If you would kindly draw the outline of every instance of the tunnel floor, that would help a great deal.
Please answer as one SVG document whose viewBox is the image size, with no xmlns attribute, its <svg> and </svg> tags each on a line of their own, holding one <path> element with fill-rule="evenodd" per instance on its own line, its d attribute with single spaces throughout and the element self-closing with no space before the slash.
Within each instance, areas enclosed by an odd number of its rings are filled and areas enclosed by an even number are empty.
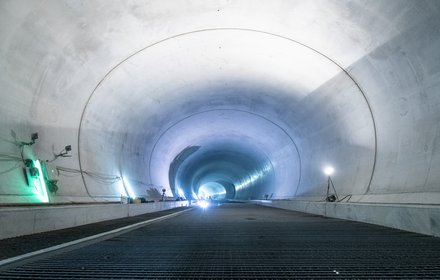
<svg viewBox="0 0 440 280">
<path fill-rule="evenodd" d="M 198 208 L 182 214 L 82 248 L 35 260 L 7 270 L 0 271 L 0 279 L 344 279 L 440 279 L 440 239 L 383 227 L 355 222 L 335 219 L 249 204 L 224 204 L 210 207 L 204 210 Z"/>
</svg>

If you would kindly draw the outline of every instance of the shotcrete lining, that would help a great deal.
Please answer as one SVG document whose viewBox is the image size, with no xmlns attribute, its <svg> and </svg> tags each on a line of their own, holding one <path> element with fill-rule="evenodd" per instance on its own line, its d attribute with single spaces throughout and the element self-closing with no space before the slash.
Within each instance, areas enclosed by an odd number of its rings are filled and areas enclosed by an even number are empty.
<svg viewBox="0 0 440 280">
<path fill-rule="evenodd" d="M 374 172 L 374 168 L 376 160 L 377 149 L 376 145 L 377 141 L 375 123 L 373 114 L 367 98 L 359 85 L 347 71 L 333 60 L 327 56 L 320 52 L 302 43 L 292 39 L 272 33 L 257 30 L 234 28 L 218 28 L 214 29 L 208 29 L 200 30 L 179 34 L 159 41 L 137 51 L 123 60 L 110 70 L 101 80 L 96 86 L 90 95 L 85 106 L 84 106 L 79 126 L 78 141 L 78 158 L 81 171 L 83 168 L 83 164 L 81 158 L 81 135 L 85 114 L 88 108 L 90 102 L 95 93 L 105 80 L 109 78 L 110 74 L 119 67 L 132 58 L 141 53 L 149 48 L 170 40 L 196 33 L 219 31 L 232 31 L 253 32 L 276 37 L 304 47 L 314 52 L 336 66 L 354 83 L 368 106 L 373 124 L 375 142 L 374 147 L 374 158 L 369 184 L 370 186 Z M 86 181 L 83 174 L 82 175 L 84 184 L 87 190 Z"/>
<path fill-rule="evenodd" d="M 249 193 L 249 188 L 253 189 L 252 194 L 257 198 L 261 198 L 264 190 L 274 189 L 273 182 L 273 171 L 271 162 L 259 151 L 251 148 L 244 143 L 236 142 L 231 142 L 227 143 L 210 143 L 210 147 L 202 147 L 184 159 L 176 173 L 174 178 L 169 179 L 176 182 L 178 188 L 184 192 L 186 197 L 191 197 L 193 193 L 197 194 L 200 186 L 208 182 L 219 182 L 226 181 L 229 185 L 233 185 L 233 189 L 228 192 L 236 194 L 233 198 L 243 199 L 246 192 Z M 249 180 L 250 177 L 252 180 L 243 185 L 244 181 Z"/>
<path fill-rule="evenodd" d="M 168 147 L 173 144 L 175 149 L 180 153 L 179 146 L 185 147 L 187 145 L 202 145 L 209 153 L 213 153 L 218 150 L 228 153 L 235 151 L 238 153 L 243 153 L 249 157 L 262 162 L 264 161 L 272 167 L 274 162 L 281 160 L 276 155 L 275 151 L 281 147 L 292 147 L 287 152 L 293 162 L 297 161 L 298 166 L 291 166 L 291 170 L 292 174 L 288 177 L 280 175 L 281 179 L 277 183 L 279 188 L 282 188 L 284 181 L 296 181 L 296 186 L 291 187 L 292 190 L 296 190 L 300 184 L 301 170 L 301 158 L 296 144 L 286 130 L 272 121 L 262 116 L 255 113 L 241 110 L 227 109 L 214 109 L 191 115 L 175 123 L 166 129 L 159 137 L 153 146 L 149 161 L 150 175 L 155 174 L 155 179 L 150 177 L 151 181 L 159 182 L 157 174 L 164 172 L 164 167 L 160 167 L 152 168 L 153 163 L 156 167 L 162 158 L 166 160 L 160 164 L 165 167 L 170 156 L 174 158 L 173 150 L 170 151 Z M 206 125 L 200 125 L 200 122 L 208 120 L 211 122 L 210 130 L 201 131 L 197 128 L 206 128 Z M 218 119 L 222 114 L 226 114 L 227 119 Z M 173 139 L 180 138 L 178 146 Z M 161 141 L 166 135 L 166 140 L 162 142 Z M 199 156 L 195 161 L 201 160 Z M 235 126 L 233 130 L 230 126 Z M 295 193 L 291 191 L 291 196 Z M 170 182 L 174 179 L 170 178 Z"/>
</svg>

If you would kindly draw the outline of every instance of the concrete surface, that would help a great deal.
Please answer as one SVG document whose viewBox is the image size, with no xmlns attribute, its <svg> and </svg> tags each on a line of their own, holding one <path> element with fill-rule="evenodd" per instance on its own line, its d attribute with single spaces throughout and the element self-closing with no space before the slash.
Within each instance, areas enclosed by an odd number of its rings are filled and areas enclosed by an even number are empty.
<svg viewBox="0 0 440 280">
<path fill-rule="evenodd" d="M 438 222 L 440 218 L 440 206 L 420 205 L 390 204 L 343 203 L 282 200 L 267 201 L 261 200 L 259 204 L 266 206 L 314 214 L 329 217 L 369 223 L 413 232 L 440 237 L 440 226 Z"/>
<path fill-rule="evenodd" d="M 206 209 L 199 208 L 162 221 L 133 230 L 127 233 L 76 249 L 66 249 L 54 255 L 41 255 L 35 260 L 0 268 L 0 279 L 38 279 L 59 280 L 76 278 L 125 279 L 342 279 L 438 279 L 440 275 L 440 239 L 436 238 L 368 224 L 324 217 L 279 209 L 237 203 L 232 205 L 213 206 Z"/>
<path fill-rule="evenodd" d="M 0 211 L 0 239 L 32 234 L 68 228 L 109 220 L 135 216 L 174 208 L 188 205 L 187 201 L 181 201 L 177 202 L 162 202 L 138 204 L 121 204 L 99 205 L 83 205 L 67 206 L 16 208 L 1 208 Z"/>
<path fill-rule="evenodd" d="M 164 187 L 168 196 L 197 197 L 200 189 L 219 187 L 214 191 L 241 199 L 261 199 L 266 196 L 276 199 L 320 200 L 325 193 L 326 177 L 321 170 L 328 164 L 336 169 L 332 176 L 340 196 L 352 195 L 350 202 L 440 204 L 440 94 L 440 2 L 435 0 L 369 1 L 276 0 L 204 1 L 198 0 L 95 1 L 19 0 L 0 2 L 0 203 L 39 202 L 38 190 L 27 185 L 23 173 L 24 159 L 54 160 L 59 190 L 49 196 L 50 202 L 85 202 L 118 201 L 121 195 L 158 200 Z M 71 157 L 54 158 L 67 145 L 72 145 Z M 39 132 L 39 139 L 31 146 L 20 144 L 29 141 L 33 132 Z"/>
<path fill-rule="evenodd" d="M 64 244 L 87 238 L 94 236 L 101 236 L 109 232 L 114 232 L 114 230 L 123 231 L 123 228 L 130 227 L 136 227 L 141 223 L 148 221 L 156 220 L 156 218 L 164 217 L 174 213 L 182 213 L 185 211 L 193 209 L 188 207 L 179 207 L 161 211 L 148 213 L 131 217 L 127 217 L 99 222 L 90 224 L 51 231 L 33 234 L 4 239 L 0 239 L 0 259 L 1 263 L 8 263 L 13 260 L 10 258 L 19 258 L 23 255 L 34 254 L 33 252 L 44 250 L 48 251 L 55 246 L 65 246 Z"/>
</svg>

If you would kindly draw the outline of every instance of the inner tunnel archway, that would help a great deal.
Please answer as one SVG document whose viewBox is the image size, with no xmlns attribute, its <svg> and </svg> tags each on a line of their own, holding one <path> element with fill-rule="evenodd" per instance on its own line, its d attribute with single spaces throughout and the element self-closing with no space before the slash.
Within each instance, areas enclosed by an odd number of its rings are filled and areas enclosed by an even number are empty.
<svg viewBox="0 0 440 280">
<path fill-rule="evenodd" d="M 260 162 L 259 166 L 245 167 L 234 164 L 238 162 L 247 166 L 244 160 L 218 161 L 218 166 L 228 166 L 243 173 L 231 179 L 225 168 L 219 168 L 236 188 L 235 197 L 240 197 L 246 186 L 253 186 L 242 198 L 251 199 L 260 198 L 269 193 L 275 198 L 291 198 L 297 196 L 322 196 L 322 184 L 325 180 L 322 174 L 322 166 L 330 163 L 337 167 L 342 180 L 340 184 L 341 192 L 361 195 L 368 188 L 374 168 L 375 156 L 375 134 L 374 121 L 363 93 L 346 71 L 322 54 L 293 40 L 260 31 L 224 28 L 185 33 L 159 42 L 141 50 L 121 63 L 109 73 L 92 94 L 82 121 L 81 134 L 88 133 L 88 124 L 99 120 L 88 113 L 98 97 L 110 89 L 115 97 L 105 106 L 99 101 L 100 110 L 107 108 L 113 112 L 128 109 L 131 105 L 121 106 L 116 95 L 136 106 L 143 116 L 131 113 L 129 122 L 139 123 L 133 127 L 148 127 L 149 132 L 160 136 L 143 138 L 149 142 L 139 141 L 145 145 L 143 154 L 149 155 L 148 176 L 152 184 L 168 188 L 173 195 L 177 194 L 175 179 L 170 178 L 170 174 L 177 171 L 170 169 L 170 165 L 179 153 L 189 146 L 211 147 L 213 151 L 224 152 L 223 158 L 235 158 L 226 155 L 231 152 L 245 151 L 243 158 L 266 156 L 266 163 Z M 186 172 L 176 174 L 197 174 L 196 167 L 208 163 L 198 158 L 199 162 L 190 168 L 187 162 Z M 137 84 L 142 84 L 140 91 L 127 100 L 127 91 Z M 271 174 L 263 189 L 258 190 L 257 184 L 266 172 Z M 198 184 L 186 178 L 180 188 L 192 188 Z M 345 104 L 349 101 L 354 110 L 340 111 L 340 104 Z M 137 167 L 119 171 L 123 173 L 134 172 L 141 176 Z M 327 146 L 333 146 L 331 154 L 319 152 Z M 138 132 L 127 132 L 126 137 L 141 136 Z M 170 74 L 165 77 L 155 77 L 157 72 Z M 192 51 L 181 55 L 182 47 Z M 192 198 L 194 189 L 184 195 Z M 214 57 L 217 62 L 213 63 L 206 57 Z M 132 138 L 129 145 L 139 143 Z M 127 153 L 121 150 L 122 160 Z M 175 48 L 175 44 L 179 45 L 179 54 Z M 127 116 L 123 111 L 116 115 Z M 308 161 L 301 161 L 305 154 Z M 144 166 L 146 162 L 139 162 L 139 166 Z M 187 71 L 199 73 L 193 75 Z M 145 85 L 152 86 L 149 90 Z"/>
</svg>

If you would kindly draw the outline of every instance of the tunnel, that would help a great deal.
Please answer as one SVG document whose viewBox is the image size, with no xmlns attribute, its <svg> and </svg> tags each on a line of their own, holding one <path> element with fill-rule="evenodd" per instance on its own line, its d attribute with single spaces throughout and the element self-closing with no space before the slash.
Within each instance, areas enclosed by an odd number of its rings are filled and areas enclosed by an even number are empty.
<svg viewBox="0 0 440 280">
<path fill-rule="evenodd" d="M 64 276 L 50 274 L 58 280 L 103 270 L 102 279 L 153 276 L 181 279 L 220 278 L 262 278 L 327 277 L 366 278 L 395 277 L 400 279 L 439 278 L 438 254 L 440 230 L 440 2 L 435 0 L 325 0 L 236 0 L 174 0 L 92 1 L 18 0 L 0 2 L 0 246 L 0 279 L 8 279 L 23 269 L 17 277 L 37 277 L 36 271 L 57 271 L 47 263 L 58 264 Z M 30 264 L 12 272 L 7 268 L 18 260 Z M 33 258 L 54 251 L 60 258 Z M 69 245 L 83 250 L 62 254 Z"/>
<path fill-rule="evenodd" d="M 244 203 L 259 213 L 256 204 L 327 217 L 367 223 L 439 237 L 440 231 L 440 1 L 432 0 L 339 0 L 256 0 L 94 1 L 17 0 L 0 2 L 0 224 L 8 225 L 0 229 L 0 239 L 50 231 L 191 205 L 199 201 Z M 267 218 L 242 210 L 245 222 Z M 241 206 L 231 206 L 237 214 Z M 288 215 L 280 212 L 272 217 Z"/>
</svg>

